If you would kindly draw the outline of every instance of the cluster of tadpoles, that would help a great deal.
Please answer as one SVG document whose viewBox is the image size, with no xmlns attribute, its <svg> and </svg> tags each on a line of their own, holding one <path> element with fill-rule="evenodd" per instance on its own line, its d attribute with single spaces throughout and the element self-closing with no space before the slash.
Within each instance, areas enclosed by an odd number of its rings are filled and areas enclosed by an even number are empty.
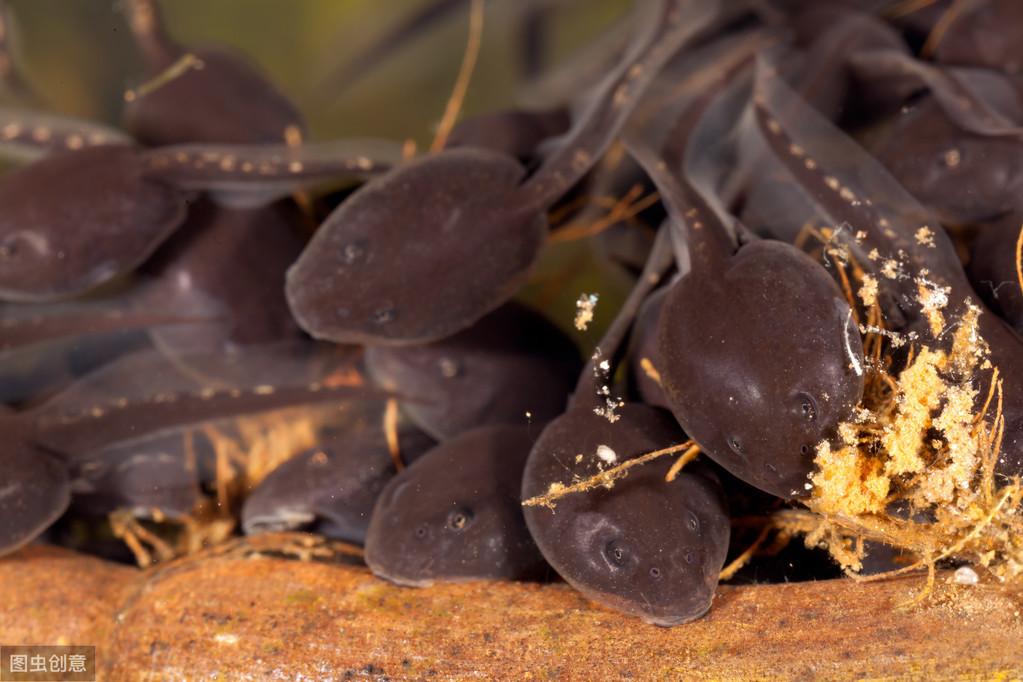
<svg viewBox="0 0 1023 682">
<path fill-rule="evenodd" d="M 107 519 L 138 553 L 174 556 L 160 524 L 196 529 L 203 515 L 228 516 L 240 493 L 243 531 L 306 530 L 361 547 L 374 574 L 416 587 L 443 580 L 544 579 L 556 573 L 595 601 L 663 626 L 687 622 L 707 612 L 727 558 L 736 509 L 762 516 L 790 501 L 813 501 L 820 457 L 854 425 L 869 433 L 863 394 L 918 361 L 919 339 L 949 352 L 961 320 L 972 316 L 982 362 L 931 364 L 969 397 L 997 457 L 955 484 L 1007 486 L 1023 473 L 1023 286 L 1017 244 L 1023 220 L 1016 155 L 1023 131 L 1023 7 L 1015 0 L 641 0 L 619 29 L 546 78 L 565 90 L 541 109 L 512 109 L 464 119 L 428 152 L 410 159 L 400 143 L 375 140 L 306 141 L 301 113 L 262 74 L 229 50 L 182 46 L 166 34 L 153 0 L 124 0 L 123 9 L 152 79 L 125 97 L 124 132 L 42 111 L 0 108 L 0 151 L 21 161 L 0 183 L 0 554 L 37 539 L 98 548 L 104 538 L 82 540 L 79 520 Z M 548 216 L 639 182 L 653 183 L 660 201 L 642 216 L 664 222 L 644 247 L 635 287 L 584 365 L 576 344 L 540 313 L 514 301 L 548 243 L 560 237 Z M 419 22 L 470 6 L 473 34 L 466 61 L 475 59 L 484 2 L 429 2 Z M 959 446 L 924 411 L 918 431 L 934 458 Z M 32 92 L 6 53 L 0 71 L 12 93 Z M 603 312 L 598 298 L 581 297 L 579 325 Z M 913 516 L 886 493 L 892 516 Z M 890 485 L 910 482 L 916 472 L 892 474 Z M 892 381 L 891 405 L 906 398 Z"/>
</svg>

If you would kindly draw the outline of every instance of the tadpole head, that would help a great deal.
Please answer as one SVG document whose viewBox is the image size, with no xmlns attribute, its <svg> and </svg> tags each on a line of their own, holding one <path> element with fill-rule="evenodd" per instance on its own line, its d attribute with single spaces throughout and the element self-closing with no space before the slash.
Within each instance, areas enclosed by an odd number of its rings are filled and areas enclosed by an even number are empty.
<svg viewBox="0 0 1023 682">
<path fill-rule="evenodd" d="M 780 242 L 754 242 L 742 248 L 718 277 L 683 276 L 669 291 L 659 323 L 659 342 L 663 365 L 660 371 L 669 404 L 681 424 L 711 458 L 751 485 L 784 498 L 803 496 L 819 442 L 834 436 L 839 422 L 848 419 L 863 395 L 864 361 L 861 337 L 842 293 L 823 267 L 793 247 Z"/>
<path fill-rule="evenodd" d="M 9 172 L 0 185 L 0 298 L 16 301 L 45 301 L 80 294 L 137 266 L 185 219 L 186 197 L 174 188 L 144 177 L 135 149 L 125 145 L 111 145 L 55 154 Z"/>
<path fill-rule="evenodd" d="M 366 539 L 366 561 L 375 574 L 402 585 L 425 586 L 437 581 L 454 581 L 478 579 L 530 579 L 542 576 L 546 566 L 527 530 L 518 498 L 522 470 L 533 441 L 531 426 L 491 426 L 471 431 L 437 446 L 390 481 L 378 499 L 372 515 Z"/>
<path fill-rule="evenodd" d="M 291 310 L 299 324 L 313 336 L 341 343 L 394 344 L 422 343 L 446 337 L 467 327 L 511 297 L 525 281 L 546 237 L 546 216 L 516 209 L 510 200 L 525 171 L 513 158 L 476 149 L 448 150 L 407 164 L 361 187 L 330 216 L 289 271 L 286 290 Z"/>
<path fill-rule="evenodd" d="M 148 92 L 140 93 L 126 105 L 124 115 L 125 128 L 142 144 L 157 146 L 191 142 L 226 143 L 271 143 L 284 141 L 287 129 L 301 132 L 303 128 L 302 117 L 295 105 L 243 56 L 218 47 L 194 50 L 189 62 L 179 62 L 182 73 Z"/>
<path fill-rule="evenodd" d="M 999 138 L 986 138 L 963 131 L 945 115 L 932 96 L 899 113 L 873 149 L 878 159 L 912 195 L 948 222 L 961 223 L 986 220 L 1012 209 L 1016 202 L 1016 188 L 1023 173 L 1017 146 Z"/>
<path fill-rule="evenodd" d="M 16 550 L 34 539 L 53 523 L 66 509 L 70 501 L 70 487 L 68 473 L 65 464 L 17 439 L 11 439 L 0 453 L 0 471 L 4 472 L 0 486 L 0 556 Z"/>
<path fill-rule="evenodd" d="M 386 408 L 374 402 L 361 402 L 344 406 L 340 423 L 319 435 L 317 447 L 293 456 L 273 469 L 246 498 L 242 511 L 242 528 L 246 534 L 291 530 L 301 530 L 352 543 L 363 544 L 376 499 L 397 472 L 383 422 Z M 418 429 L 400 421 L 394 426 L 401 462 L 409 465 L 436 444 Z"/>
<path fill-rule="evenodd" d="M 599 486 L 554 500 L 554 509 L 527 505 L 524 510 L 530 531 L 547 560 L 564 579 L 592 600 L 662 627 L 698 619 L 709 609 L 728 547 L 730 526 L 723 498 L 713 477 L 688 473 L 689 468 L 669 484 L 664 478 L 674 459 L 667 457 L 634 467 L 610 489 Z M 548 425 L 537 440 L 523 476 L 523 498 L 546 494 L 554 483 L 566 485 L 592 477 L 601 470 L 658 449 L 686 441 L 670 413 L 640 404 L 626 403 L 614 423 L 586 408 L 574 408 Z"/>
</svg>

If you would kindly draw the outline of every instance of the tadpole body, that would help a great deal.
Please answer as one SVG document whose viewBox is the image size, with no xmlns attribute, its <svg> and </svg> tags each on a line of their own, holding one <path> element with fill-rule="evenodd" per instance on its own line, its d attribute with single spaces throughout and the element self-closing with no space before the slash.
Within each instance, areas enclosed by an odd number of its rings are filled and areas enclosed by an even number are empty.
<svg viewBox="0 0 1023 682">
<path fill-rule="evenodd" d="M 492 579 L 538 580 L 549 571 L 526 526 L 519 500 L 522 471 L 538 429 L 532 426 L 498 425 L 471 430 L 435 447 L 391 480 L 377 499 L 366 537 L 365 560 L 375 575 L 403 585 L 420 587 L 439 582 Z"/>
<path fill-rule="evenodd" d="M 367 371 L 377 385 L 413 399 L 404 403 L 404 410 L 415 423 L 440 441 L 476 427 L 491 424 L 509 424 L 544 423 L 562 412 L 581 368 L 578 350 L 568 337 L 543 316 L 520 304 L 508 303 L 486 316 L 469 328 L 450 337 L 431 343 L 413 346 L 373 346 L 366 350 Z"/>
<path fill-rule="evenodd" d="M 395 420 L 393 434 L 389 437 L 385 421 L 387 416 L 385 403 L 374 401 L 353 402 L 343 407 L 337 424 L 329 424 L 321 433 L 316 447 L 291 457 L 271 471 L 247 497 L 241 515 L 242 528 L 246 534 L 272 531 L 301 530 L 356 544 L 363 544 L 375 502 L 387 484 L 397 473 L 395 457 L 406 466 L 411 465 L 436 444 L 433 440 L 404 420 Z"/>
<path fill-rule="evenodd" d="M 709 457 L 751 485 L 785 498 L 804 496 L 818 442 L 836 435 L 836 429 L 863 397 L 863 345 L 841 291 L 823 267 L 790 244 L 755 238 L 728 215 L 713 196 L 718 174 L 727 165 L 729 132 L 747 99 L 747 90 L 739 79 L 715 97 L 692 109 L 681 119 L 663 160 L 648 144 L 635 137 L 628 140 L 631 151 L 657 185 L 675 228 L 683 234 L 693 267 L 668 288 L 659 318 L 658 339 L 661 382 L 667 402 L 681 425 Z M 739 241 L 727 224 L 739 227 Z"/>
<path fill-rule="evenodd" d="M 558 499 L 552 510 L 538 505 L 523 508 L 530 531 L 547 560 L 564 579 L 590 599 L 653 624 L 671 626 L 697 619 L 709 610 L 728 547 L 729 523 L 725 504 L 714 480 L 687 470 L 670 483 L 664 480 L 672 458 L 641 465 L 609 490 L 599 486 Z M 522 499 L 546 494 L 553 483 L 568 485 L 599 473 L 602 468 L 619 465 L 636 456 L 686 441 L 670 413 L 640 404 L 628 403 L 619 409 L 619 419 L 613 422 L 589 409 L 573 409 L 550 424 L 537 440 L 523 476 Z"/>
</svg>

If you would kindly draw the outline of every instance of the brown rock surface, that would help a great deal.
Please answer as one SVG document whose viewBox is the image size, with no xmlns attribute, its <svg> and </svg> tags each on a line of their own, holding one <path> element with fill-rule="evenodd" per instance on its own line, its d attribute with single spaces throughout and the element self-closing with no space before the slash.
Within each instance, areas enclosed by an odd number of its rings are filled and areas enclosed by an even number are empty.
<svg viewBox="0 0 1023 682">
<path fill-rule="evenodd" d="M 280 536 L 242 541 L 144 573 L 53 548 L 32 547 L 0 561 L 0 642 L 7 644 L 96 644 L 101 679 L 471 679 L 728 679 L 945 678 L 957 676 L 1009 679 L 1023 677 L 1023 594 L 985 585 L 966 587 L 948 585 L 949 576 L 940 576 L 936 596 L 924 606 L 895 608 L 919 593 L 924 581 L 915 578 L 868 584 L 843 580 L 744 587 L 721 587 L 711 614 L 696 623 L 663 630 L 594 606 L 564 585 L 470 583 L 418 589 L 399 588 L 376 579 L 346 556 L 300 536 Z"/>
</svg>

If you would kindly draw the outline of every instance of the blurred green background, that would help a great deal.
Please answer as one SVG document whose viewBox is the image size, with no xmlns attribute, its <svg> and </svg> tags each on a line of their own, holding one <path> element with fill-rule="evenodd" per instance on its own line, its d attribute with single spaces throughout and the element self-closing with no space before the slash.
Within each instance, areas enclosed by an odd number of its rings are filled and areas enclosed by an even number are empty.
<svg viewBox="0 0 1023 682">
<path fill-rule="evenodd" d="M 346 63 L 388 29 L 433 0 L 165 0 L 160 5 L 170 33 L 184 44 L 221 43 L 237 48 L 256 61 L 307 114 L 315 138 L 372 135 L 428 141 L 451 90 L 465 48 L 469 2 L 465 2 L 438 25 L 404 45 L 345 92 L 327 92 L 319 86 L 332 67 Z M 16 57 L 27 76 L 57 111 L 116 124 L 124 91 L 142 80 L 141 66 L 116 0 L 7 0 L 13 15 Z M 523 0 L 487 0 L 482 50 L 463 111 L 469 114 L 510 105 L 521 82 L 517 50 L 517 19 L 522 13 Z M 611 24 L 631 4 L 625 0 L 544 0 L 552 7 L 548 45 L 550 62 L 563 57 Z"/>
</svg>

